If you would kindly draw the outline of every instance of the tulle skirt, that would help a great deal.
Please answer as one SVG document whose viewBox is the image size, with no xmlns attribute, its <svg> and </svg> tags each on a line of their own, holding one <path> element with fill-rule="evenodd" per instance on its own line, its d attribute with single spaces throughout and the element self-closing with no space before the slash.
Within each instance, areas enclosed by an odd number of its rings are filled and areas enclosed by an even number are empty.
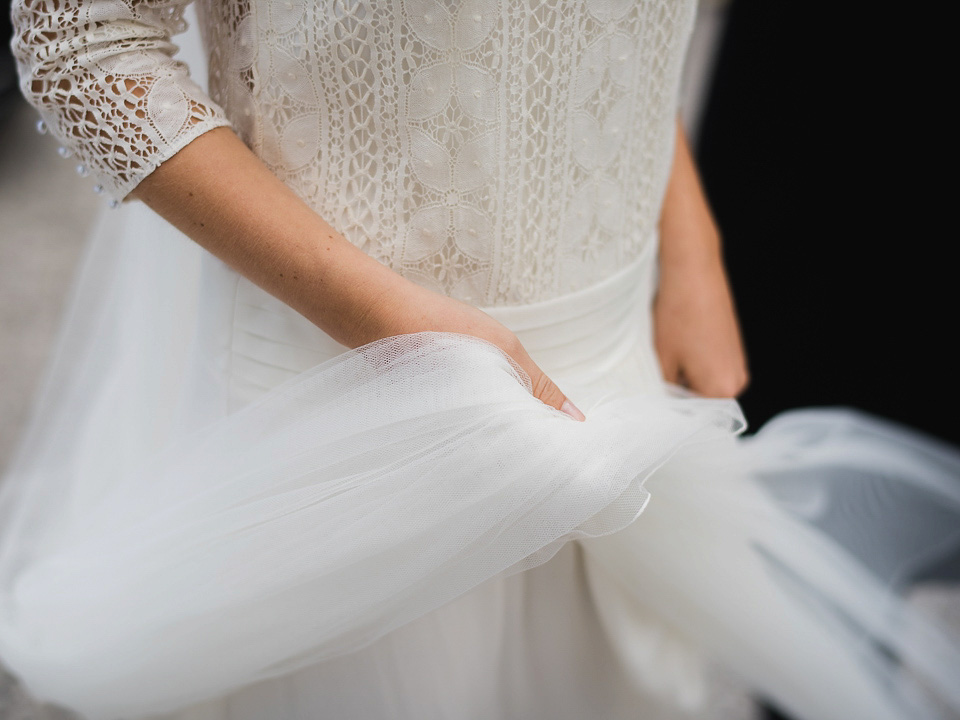
<svg viewBox="0 0 960 720">
<path fill-rule="evenodd" d="M 180 718 L 597 718 L 716 716 L 704 684 L 701 657 L 715 659 L 746 686 L 802 719 L 949 717 L 960 710 L 960 643 L 903 598 L 913 583 L 947 575 L 960 545 L 960 452 L 928 438 L 849 410 L 800 411 L 781 416 L 752 438 L 735 438 L 745 426 L 736 402 L 693 397 L 663 383 L 652 348 L 650 306 L 655 288 L 655 242 L 649 252 L 599 284 L 542 303 L 486 310 L 516 332 L 533 358 L 588 416 L 581 424 L 534 399 L 525 372 L 483 339 L 451 333 L 401 334 L 351 351 L 202 251 L 140 206 L 111 214 L 95 234 L 35 416 L 0 496 L 0 658 L 35 695 L 95 719 L 173 715 Z"/>
</svg>

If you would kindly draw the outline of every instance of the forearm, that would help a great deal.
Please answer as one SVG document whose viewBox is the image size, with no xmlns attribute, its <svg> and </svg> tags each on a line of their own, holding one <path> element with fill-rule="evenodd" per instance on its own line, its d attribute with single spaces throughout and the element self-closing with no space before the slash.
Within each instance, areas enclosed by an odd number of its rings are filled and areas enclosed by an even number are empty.
<svg viewBox="0 0 960 720">
<path fill-rule="evenodd" d="M 673 164 L 665 195 L 660 218 L 660 262 L 662 266 L 698 264 L 719 262 L 721 255 L 721 238 L 700 181 L 684 131 L 678 120 Z"/>
<path fill-rule="evenodd" d="M 424 288 L 392 271 L 347 241 L 283 183 L 232 133 L 225 112 L 188 78 L 186 68 L 173 58 L 172 34 L 182 28 L 180 12 L 186 0 L 64 0 L 58 4 L 13 0 L 14 49 L 25 95 L 43 115 L 53 134 L 80 159 L 112 199 L 138 198 L 211 253 L 316 324 L 323 331 L 349 348 L 390 336 L 429 331 L 468 334 L 493 343 L 520 365 L 528 375 L 536 398 L 569 413 L 567 398 L 531 359 L 513 332 L 476 307 Z"/>
<path fill-rule="evenodd" d="M 270 293 L 297 310 L 342 344 L 352 348 L 390 333 L 387 315 L 392 307 L 413 307 L 422 289 L 398 275 L 350 243 L 288 188 L 227 128 L 217 128 L 198 137 L 143 180 L 133 194 L 214 255 Z"/>
<path fill-rule="evenodd" d="M 684 134 L 678 123 L 674 162 L 660 218 L 660 266 L 659 285 L 654 310 L 655 342 L 665 378 L 672 382 L 679 382 L 704 395 L 720 397 L 733 397 L 741 393 L 748 381 L 746 362 L 738 321 L 723 261 L 720 235 L 708 205 Z"/>
<path fill-rule="evenodd" d="M 424 329 L 443 320 L 417 318 L 425 292 L 350 244 L 292 192 L 235 136 L 222 109 L 189 78 L 186 67 L 175 60 L 172 34 L 182 29 L 181 13 L 187 0 L 67 0 L 54 4 L 25 0 L 13 0 L 10 14 L 15 28 L 12 45 L 25 96 L 43 117 L 52 134 L 70 151 L 111 198 L 137 197 L 227 264 L 303 314 L 342 344 L 356 346 L 389 334 Z"/>
</svg>

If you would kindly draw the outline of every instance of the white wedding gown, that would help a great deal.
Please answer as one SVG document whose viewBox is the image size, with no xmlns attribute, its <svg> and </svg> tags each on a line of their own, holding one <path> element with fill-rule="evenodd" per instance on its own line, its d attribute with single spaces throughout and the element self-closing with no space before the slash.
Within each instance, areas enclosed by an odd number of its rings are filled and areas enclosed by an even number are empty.
<svg viewBox="0 0 960 720">
<path fill-rule="evenodd" d="M 170 57 L 182 7 L 168 0 L 15 0 L 15 47 L 27 93 L 51 131 L 116 200 L 201 132 L 229 123 L 288 185 L 362 249 L 414 281 L 482 307 L 515 331 L 533 358 L 588 415 L 581 424 L 534 399 L 526 376 L 498 348 L 452 332 L 400 335 L 349 351 L 135 203 L 123 206 L 95 232 L 33 422 L 0 495 L 0 658 L 36 696 L 94 718 L 266 719 L 603 718 L 713 717 L 700 660 L 709 657 L 800 720 L 938 718 L 960 713 L 960 642 L 903 598 L 913 583 L 941 576 L 960 546 L 960 452 L 922 436 L 849 411 L 800 411 L 784 415 L 747 440 L 736 402 L 689 397 L 664 385 L 652 346 L 650 304 L 655 290 L 656 222 L 671 163 L 679 72 L 694 12 L 693 2 L 604 0 L 329 0 L 197 0 L 210 66 L 209 96 Z"/>
</svg>

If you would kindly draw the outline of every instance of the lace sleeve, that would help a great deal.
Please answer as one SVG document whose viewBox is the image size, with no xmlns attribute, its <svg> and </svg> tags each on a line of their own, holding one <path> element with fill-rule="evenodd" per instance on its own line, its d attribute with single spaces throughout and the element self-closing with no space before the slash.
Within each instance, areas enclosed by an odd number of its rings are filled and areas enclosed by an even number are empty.
<svg viewBox="0 0 960 720">
<path fill-rule="evenodd" d="M 199 135 L 215 127 L 230 125 L 223 112 L 189 77 L 188 67 L 172 58 L 176 48 L 170 38 L 187 27 L 181 16 L 188 0 L 12 0 L 13 34 L 11 45 L 18 66 L 21 90 L 29 102 L 38 110 L 48 129 L 79 161 L 83 173 L 89 171 L 108 194 L 117 201 L 124 199 L 149 173 Z"/>
</svg>

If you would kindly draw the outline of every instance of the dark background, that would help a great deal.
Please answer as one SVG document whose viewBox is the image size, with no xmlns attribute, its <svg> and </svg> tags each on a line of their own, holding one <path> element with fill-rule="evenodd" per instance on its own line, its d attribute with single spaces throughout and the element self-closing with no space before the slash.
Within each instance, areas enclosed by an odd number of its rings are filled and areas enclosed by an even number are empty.
<svg viewBox="0 0 960 720">
<path fill-rule="evenodd" d="M 705 185 L 724 237 L 726 257 L 748 349 L 753 382 L 741 400 L 753 430 L 781 410 L 810 405 L 854 406 L 913 426 L 960 444 L 956 415 L 960 408 L 955 348 L 958 279 L 955 250 L 954 113 L 947 109 L 956 85 L 943 36 L 946 20 L 928 6 L 924 13 L 890 12 L 883 3 L 839 10 L 832 5 L 737 0 L 731 6 L 699 138 L 698 154 Z"/>
<path fill-rule="evenodd" d="M 753 431 L 778 412 L 801 406 L 853 406 L 918 428 L 960 444 L 957 411 L 960 407 L 955 346 L 958 282 L 956 251 L 953 113 L 949 108 L 955 86 L 946 20 L 936 12 L 912 13 L 879 5 L 843 8 L 752 0 L 735 0 L 730 9 L 698 141 L 698 156 L 704 183 L 725 240 L 725 254 L 747 346 L 753 381 L 741 401 Z M 765 709 L 769 719 L 784 717 L 773 708 Z"/>
</svg>

